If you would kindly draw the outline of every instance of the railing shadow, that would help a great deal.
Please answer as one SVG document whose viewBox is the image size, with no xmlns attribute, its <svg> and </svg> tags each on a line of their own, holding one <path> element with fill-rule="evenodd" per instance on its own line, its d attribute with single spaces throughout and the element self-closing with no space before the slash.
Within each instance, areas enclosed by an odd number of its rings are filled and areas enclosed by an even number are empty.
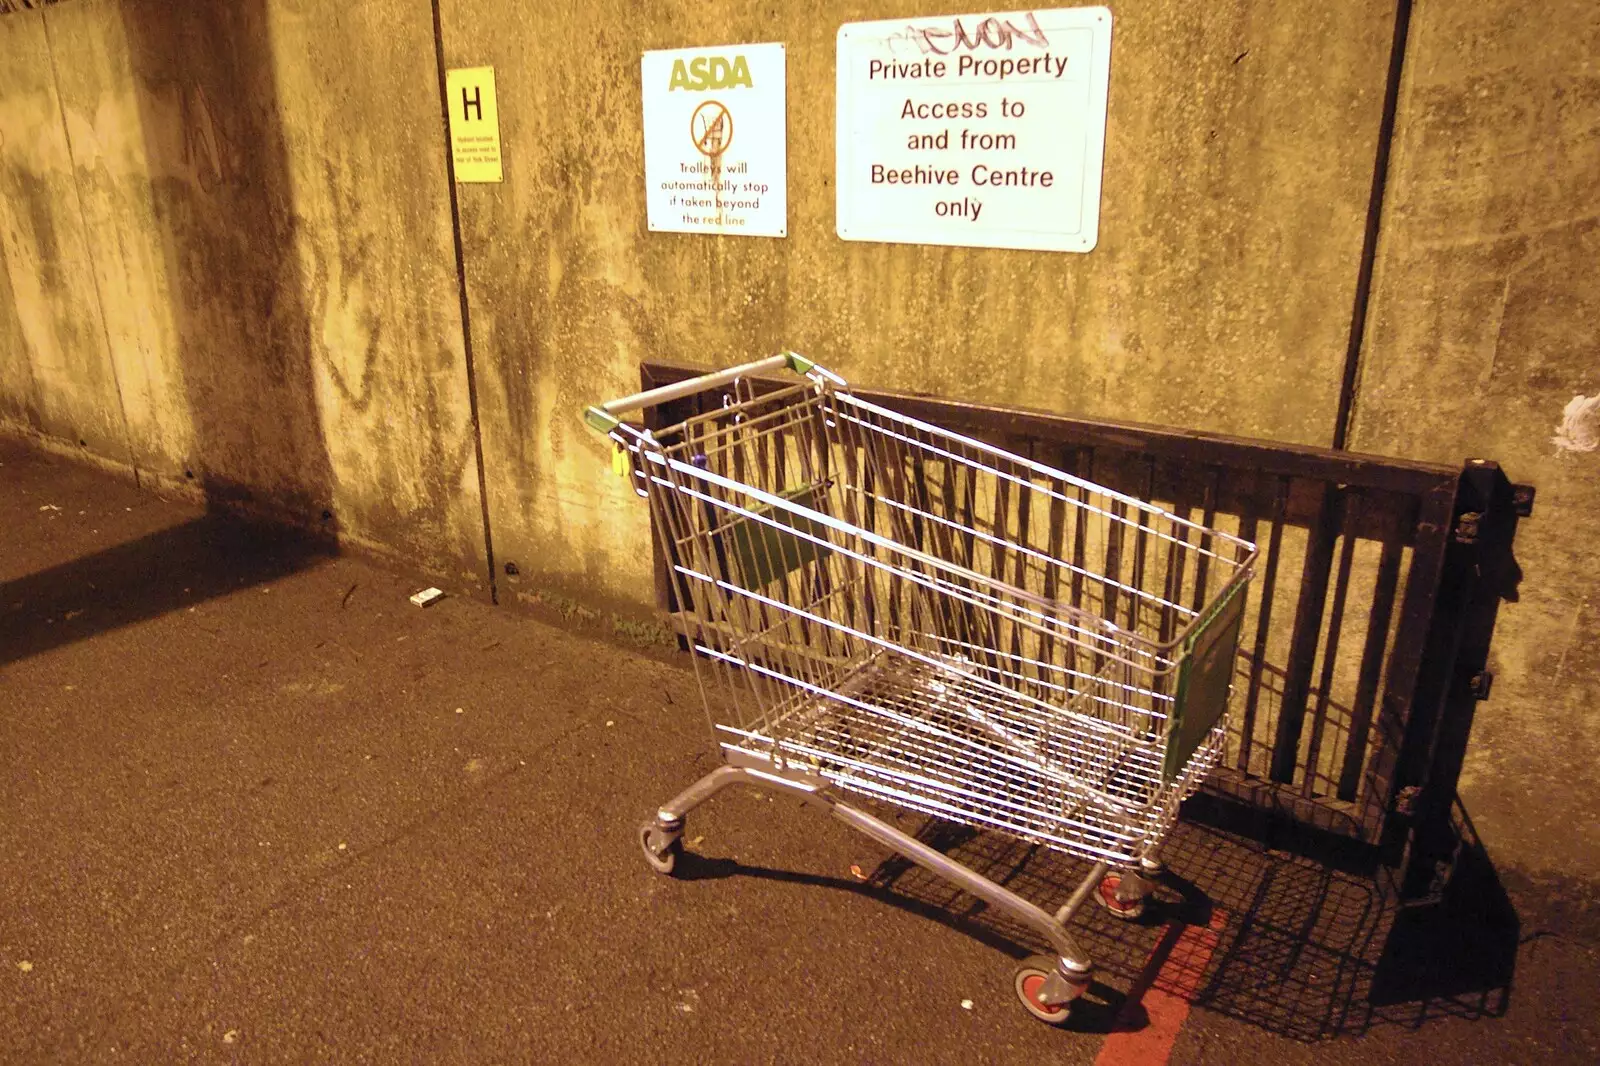
<svg viewBox="0 0 1600 1066">
<path fill-rule="evenodd" d="M 1518 920 L 1480 843 L 1465 839 L 1455 874 L 1438 899 L 1423 907 L 1399 905 L 1389 870 L 1369 860 L 1371 853 L 1352 842 L 1309 833 L 1283 820 L 1268 834 L 1185 820 L 1173 833 L 1163 854 L 1170 868 L 1144 921 L 1126 924 L 1093 905 L 1083 908 L 1071 930 L 1092 957 L 1103 980 L 1092 1017 L 1102 1030 L 1139 1028 L 1138 998 L 1150 987 L 1189 999 L 1197 1006 L 1306 1044 L 1391 1026 L 1414 1029 L 1443 1017 L 1471 1020 L 1502 1017 L 1509 1003 L 1519 935 Z M 1064 900 L 1088 870 L 1085 863 L 1012 839 L 930 821 L 918 836 L 993 880 L 1045 905 Z M 868 883 L 957 928 L 983 930 L 983 938 L 1048 950 L 1030 930 L 919 868 L 894 857 L 872 872 Z M 1178 928 L 1211 925 L 1216 945 L 1210 953 L 1166 953 Z"/>
<path fill-rule="evenodd" d="M 1414 1027 L 1438 1015 L 1470 1018 L 1503 1015 L 1508 1005 L 1521 937 L 1521 920 L 1459 797 L 1452 806 L 1451 829 L 1458 844 L 1446 879 L 1429 897 L 1399 911 L 1391 927 L 1368 999 L 1386 1020 Z"/>
</svg>

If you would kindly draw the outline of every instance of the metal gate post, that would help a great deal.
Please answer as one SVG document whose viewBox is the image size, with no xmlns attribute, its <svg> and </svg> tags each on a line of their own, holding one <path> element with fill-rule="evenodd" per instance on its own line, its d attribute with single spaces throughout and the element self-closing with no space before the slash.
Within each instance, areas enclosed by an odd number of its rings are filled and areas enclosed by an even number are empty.
<svg viewBox="0 0 1600 1066">
<path fill-rule="evenodd" d="M 1510 484 L 1497 463 L 1470 459 L 1461 473 L 1455 514 L 1421 676 L 1397 769 L 1393 824 L 1405 837 L 1391 842 L 1406 847 L 1400 897 L 1411 903 L 1437 899 L 1449 877 L 1460 842 L 1451 814 L 1477 702 L 1488 697 L 1493 678 L 1488 668 L 1489 649 L 1500 601 L 1514 598 L 1521 575 L 1511 552 L 1518 519 L 1531 513 L 1533 489 Z"/>
</svg>

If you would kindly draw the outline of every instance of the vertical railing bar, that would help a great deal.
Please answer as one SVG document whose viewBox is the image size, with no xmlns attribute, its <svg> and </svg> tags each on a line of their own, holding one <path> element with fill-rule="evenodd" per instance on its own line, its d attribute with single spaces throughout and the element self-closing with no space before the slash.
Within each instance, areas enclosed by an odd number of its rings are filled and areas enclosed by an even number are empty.
<svg viewBox="0 0 1600 1066">
<path fill-rule="evenodd" d="M 1300 759 L 1300 747 L 1312 673 L 1315 668 L 1332 560 L 1332 546 L 1337 534 L 1335 518 L 1341 493 L 1338 486 L 1324 482 L 1310 523 L 1283 691 L 1272 754 L 1271 779 L 1284 784 L 1293 784 Z"/>
<path fill-rule="evenodd" d="M 1278 567 L 1281 559 L 1283 530 L 1286 522 L 1291 480 L 1286 477 L 1278 478 L 1270 513 L 1271 528 L 1265 559 L 1258 578 L 1260 605 L 1242 725 L 1239 769 L 1248 775 L 1263 673 L 1265 666 Z"/>
<path fill-rule="evenodd" d="M 1415 525 L 1416 500 L 1409 497 L 1397 521 L 1386 521 L 1369 618 L 1338 787 L 1338 799 L 1349 802 L 1356 801 L 1361 772 L 1367 761 L 1372 715 L 1386 651 L 1404 548 L 1398 524 Z"/>
<path fill-rule="evenodd" d="M 1343 622 L 1343 618 L 1363 500 L 1360 492 L 1350 491 L 1343 496 L 1342 540 L 1334 583 L 1334 591 L 1322 651 L 1323 660 L 1313 712 L 1301 794 L 1309 799 L 1314 794 L 1328 709 L 1330 704 Z"/>
</svg>

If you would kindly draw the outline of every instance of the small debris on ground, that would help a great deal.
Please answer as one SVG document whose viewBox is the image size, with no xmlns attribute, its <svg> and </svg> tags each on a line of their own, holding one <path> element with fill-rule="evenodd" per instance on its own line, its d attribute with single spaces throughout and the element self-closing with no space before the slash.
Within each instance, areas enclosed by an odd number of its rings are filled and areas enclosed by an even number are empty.
<svg viewBox="0 0 1600 1066">
<path fill-rule="evenodd" d="M 33 968 L 33 962 L 26 960 L 22 960 L 17 963 L 17 968 L 23 973 L 31 972 Z"/>
<path fill-rule="evenodd" d="M 464 708 L 460 707 L 456 707 L 454 713 L 459 714 L 464 714 Z"/>
<path fill-rule="evenodd" d="M 409 601 L 420 607 L 428 607 L 444 597 L 445 593 L 436 587 L 429 587 L 411 596 Z"/>
<path fill-rule="evenodd" d="M 688 842 L 691 847 L 697 847 L 704 839 L 704 835 L 699 835 Z"/>
<path fill-rule="evenodd" d="M 605 723 L 606 727 L 611 727 L 615 724 L 614 720 L 607 720 Z"/>
<path fill-rule="evenodd" d="M 340 842 L 337 846 L 339 851 L 343 851 L 347 850 L 347 846 L 346 842 Z"/>
<path fill-rule="evenodd" d="M 235 1029 L 230 1029 L 224 1033 L 222 1039 L 224 1043 L 231 1044 L 235 1042 L 240 1032 Z"/>
<path fill-rule="evenodd" d="M 61 507 L 51 504 L 44 504 L 39 509 L 40 512 L 57 512 L 61 511 Z"/>
<path fill-rule="evenodd" d="M 861 881 L 867 880 L 867 875 L 863 870 L 859 864 L 851 864 L 850 869 L 852 876 Z"/>
<path fill-rule="evenodd" d="M 972 1010 L 974 1005 L 972 999 L 963 999 L 961 1002 L 961 1007 L 968 1011 Z"/>
</svg>

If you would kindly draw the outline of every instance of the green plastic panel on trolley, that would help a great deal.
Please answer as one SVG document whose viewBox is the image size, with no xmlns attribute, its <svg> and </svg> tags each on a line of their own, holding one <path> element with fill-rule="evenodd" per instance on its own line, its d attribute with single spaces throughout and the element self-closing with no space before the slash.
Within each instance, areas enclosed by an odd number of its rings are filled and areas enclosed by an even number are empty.
<svg viewBox="0 0 1600 1066">
<path fill-rule="evenodd" d="M 1201 747 L 1227 709 L 1234 665 L 1247 596 L 1245 586 L 1241 584 L 1220 604 L 1187 643 L 1180 666 L 1163 770 L 1163 780 L 1169 783 L 1177 779 L 1196 750 Z"/>
<path fill-rule="evenodd" d="M 788 361 L 789 368 L 795 373 L 803 376 L 808 374 L 819 365 L 813 360 L 791 350 L 784 353 Z"/>
<path fill-rule="evenodd" d="M 743 518 L 731 524 L 712 538 L 715 548 L 730 580 L 747 588 L 764 588 L 808 563 L 825 558 L 830 550 L 805 536 L 813 536 L 826 543 L 828 536 L 827 527 L 801 514 L 779 507 L 752 508 L 755 514 L 775 522 L 777 526 L 751 518 Z M 784 499 L 802 508 L 819 511 L 825 502 L 825 484 L 819 483 L 783 493 Z"/>
</svg>

